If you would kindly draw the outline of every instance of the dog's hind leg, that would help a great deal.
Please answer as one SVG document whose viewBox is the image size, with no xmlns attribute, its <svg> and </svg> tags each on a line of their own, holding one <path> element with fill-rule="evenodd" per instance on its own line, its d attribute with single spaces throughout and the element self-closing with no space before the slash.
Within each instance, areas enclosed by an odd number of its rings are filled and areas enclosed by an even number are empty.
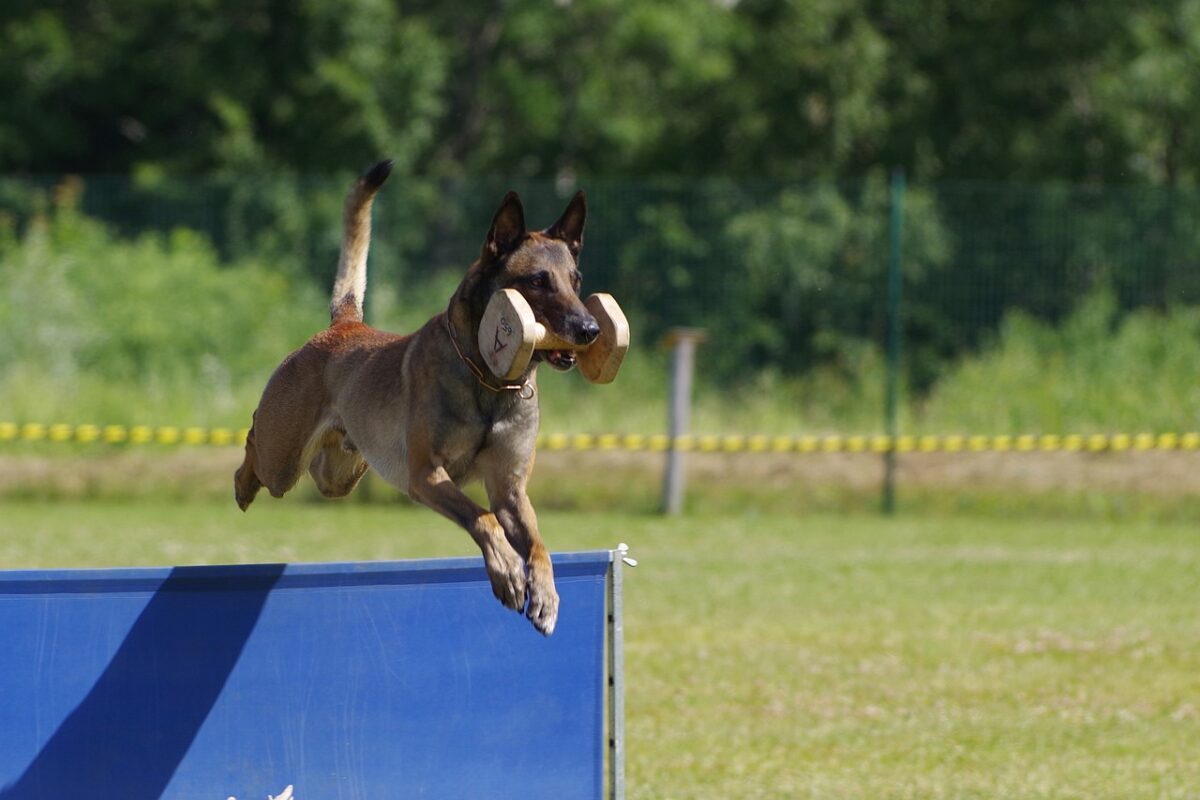
<svg viewBox="0 0 1200 800">
<path fill-rule="evenodd" d="M 260 487 L 265 486 L 273 497 L 281 497 L 294 486 L 306 469 L 321 439 L 322 413 L 319 381 L 312 366 L 301 368 L 296 365 L 305 355 L 303 349 L 285 361 L 272 377 L 254 414 L 253 425 L 247 440 L 245 461 L 235 476 L 235 493 L 239 506 L 245 510 Z"/>
<path fill-rule="evenodd" d="M 245 511 L 254 499 L 259 489 L 265 486 L 273 497 L 280 498 L 295 485 L 307 465 L 306 453 L 312 453 L 308 440 L 312 438 L 312 428 L 302 432 L 291 429 L 276 430 L 273 436 L 265 437 L 260 430 L 261 424 L 256 422 L 247 437 L 246 452 L 242 466 L 235 473 L 235 498 L 240 508 Z M 271 446 L 264 446 L 264 439 Z M 279 436 L 281 432 L 291 436 Z"/>
<path fill-rule="evenodd" d="M 263 484 L 259 480 L 255 470 L 256 450 L 254 442 L 255 435 L 253 425 L 247 435 L 245 446 L 245 453 L 243 463 L 235 473 L 235 499 L 240 509 L 245 511 L 254 499 Z"/>
<path fill-rule="evenodd" d="M 355 487 L 367 470 L 368 466 L 351 442 L 347 439 L 342 431 L 337 429 L 330 429 L 323 435 L 316 453 L 308 469 L 320 493 L 327 498 L 338 498 L 347 496 Z"/>
</svg>

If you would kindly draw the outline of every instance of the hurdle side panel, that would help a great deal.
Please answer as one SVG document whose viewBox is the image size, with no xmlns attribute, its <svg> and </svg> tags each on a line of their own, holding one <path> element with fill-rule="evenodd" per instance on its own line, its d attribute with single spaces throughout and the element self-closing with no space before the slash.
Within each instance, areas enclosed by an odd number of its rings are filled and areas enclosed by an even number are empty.
<svg viewBox="0 0 1200 800">
<path fill-rule="evenodd" d="M 600 798 L 604 792 L 606 647 L 609 551 L 554 556 L 562 607 L 555 635 L 544 639 L 521 617 L 496 604 L 480 559 L 355 564 L 231 566 L 170 569 L 0 572 L 0 626 L 6 638 L 0 659 L 0 798 L 6 800 L 77 797 L 261 798 L 294 784 L 297 798 Z"/>
</svg>

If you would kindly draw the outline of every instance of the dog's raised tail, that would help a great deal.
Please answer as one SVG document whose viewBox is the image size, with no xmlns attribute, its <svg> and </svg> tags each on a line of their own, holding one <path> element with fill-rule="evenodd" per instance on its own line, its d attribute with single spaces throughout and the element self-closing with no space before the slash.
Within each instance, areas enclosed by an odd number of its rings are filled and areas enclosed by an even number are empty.
<svg viewBox="0 0 1200 800">
<path fill-rule="evenodd" d="M 393 167 L 393 160 L 384 160 L 376 164 L 359 177 L 348 192 L 344 205 L 343 216 L 343 237 L 340 257 L 330 303 L 331 323 L 363 321 L 363 306 L 366 284 L 366 271 L 371 229 L 371 210 L 374 196 L 387 179 Z"/>
</svg>

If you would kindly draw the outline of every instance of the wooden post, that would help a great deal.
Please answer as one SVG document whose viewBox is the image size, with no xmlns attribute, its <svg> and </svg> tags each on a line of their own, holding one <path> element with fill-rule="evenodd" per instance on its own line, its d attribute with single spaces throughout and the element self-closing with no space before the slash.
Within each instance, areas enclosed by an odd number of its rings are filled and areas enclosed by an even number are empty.
<svg viewBox="0 0 1200 800">
<path fill-rule="evenodd" d="M 678 438 L 687 435 L 690 423 L 691 398 L 696 346 L 706 338 L 704 331 L 693 328 L 676 328 L 669 331 L 663 345 L 672 349 L 669 390 L 668 423 L 669 440 L 663 490 L 663 512 L 667 514 L 679 514 L 682 509 L 686 482 L 684 452 L 678 445 Z"/>
</svg>

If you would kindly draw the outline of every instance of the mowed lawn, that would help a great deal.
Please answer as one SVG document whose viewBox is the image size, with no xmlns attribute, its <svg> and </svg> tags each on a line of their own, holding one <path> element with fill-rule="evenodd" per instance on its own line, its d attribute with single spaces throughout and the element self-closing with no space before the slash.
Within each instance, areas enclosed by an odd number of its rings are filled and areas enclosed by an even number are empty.
<svg viewBox="0 0 1200 800">
<path fill-rule="evenodd" d="M 542 530 L 554 550 L 604 548 L 626 540 L 641 564 L 626 580 L 628 779 L 631 798 L 1200 798 L 1200 530 L 1194 525 L 1129 521 L 1002 519 L 991 517 L 729 516 L 664 519 L 646 516 L 543 513 Z M 0 564 L 10 568 L 308 560 L 382 559 L 472 554 L 467 536 L 425 509 L 264 499 L 243 516 L 230 505 L 0 502 Z"/>
</svg>

